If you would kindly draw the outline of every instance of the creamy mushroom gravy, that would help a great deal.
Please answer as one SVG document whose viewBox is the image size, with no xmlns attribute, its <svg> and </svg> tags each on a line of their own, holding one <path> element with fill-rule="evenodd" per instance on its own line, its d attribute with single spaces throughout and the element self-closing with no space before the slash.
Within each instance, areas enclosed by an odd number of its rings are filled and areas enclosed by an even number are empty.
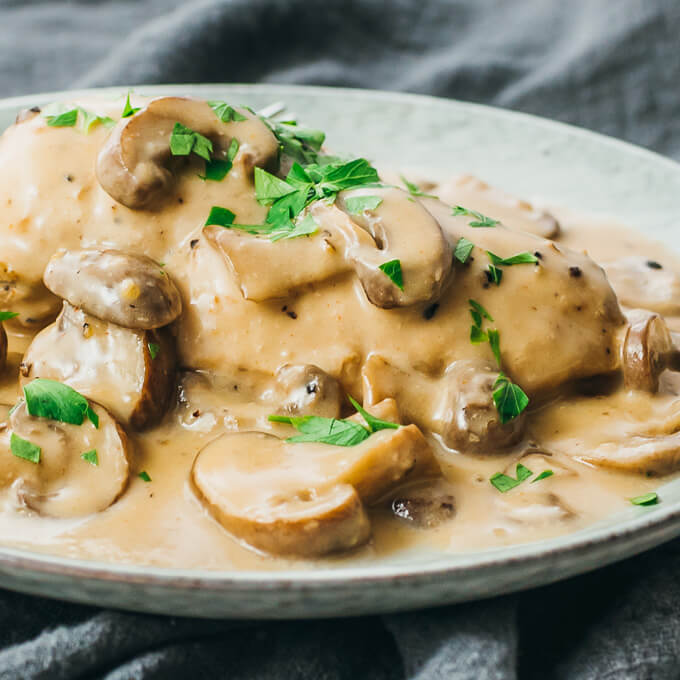
<svg viewBox="0 0 680 680">
<path fill-rule="evenodd" d="M 55 519 L 18 507 L 11 487 L 2 492 L 0 543 L 61 555 L 116 562 L 210 569 L 268 569 L 330 565 L 398 557 L 406 553 L 459 552 L 533 541 L 577 530 L 630 507 L 630 499 L 657 488 L 677 467 L 680 380 L 670 370 L 662 374 L 658 393 L 623 387 L 619 378 L 599 378 L 623 370 L 627 325 L 603 275 L 583 251 L 608 268 L 621 303 L 663 312 L 670 328 L 680 331 L 680 308 L 674 295 L 680 263 L 667 249 L 620 225 L 554 208 L 545 213 L 468 177 L 422 187 L 443 200 L 400 195 L 391 189 L 358 189 L 354 195 L 382 195 L 380 218 L 384 225 L 439 223 L 451 246 L 463 235 L 476 245 L 470 264 L 454 264 L 452 284 L 420 279 L 419 301 L 403 300 L 398 290 L 386 289 L 368 263 L 376 247 L 364 225 L 353 227 L 346 212 L 320 202 L 310 208 L 323 234 L 275 242 L 231 229 L 203 226 L 212 205 L 229 207 L 239 224 L 261 224 L 268 209 L 255 201 L 247 141 L 222 182 L 201 181 L 203 162 L 191 157 L 155 209 L 124 207 L 101 188 L 94 171 L 97 155 L 111 137 L 108 129 L 96 125 L 86 136 L 72 129 L 48 127 L 38 114 L 18 124 L 0 138 L 0 233 L 4 260 L 17 275 L 0 307 L 18 311 L 23 325 L 9 324 L 9 360 L 0 385 L 0 402 L 13 405 L 40 362 L 20 363 L 36 332 L 54 319 L 63 303 L 40 284 L 48 259 L 60 248 L 114 248 L 155 259 L 180 290 L 184 309 L 175 327 L 179 365 L 177 396 L 160 423 L 141 433 L 125 427 L 131 442 L 131 475 L 126 491 L 108 509 L 81 517 Z M 313 560 L 263 554 L 225 530 L 202 503 L 189 477 L 198 452 L 226 432 L 260 431 L 286 437 L 296 432 L 267 420 L 292 395 L 278 371 L 285 364 L 315 365 L 341 382 L 342 390 L 391 414 L 391 396 L 405 421 L 420 423 L 442 472 L 437 481 L 428 460 L 415 465 L 422 474 L 407 475 L 366 502 L 372 538 L 359 548 Z M 503 368 L 531 397 L 525 425 L 514 442 L 490 451 L 454 450 L 443 442 L 457 441 L 439 401 L 446 368 L 457 360 L 492 361 L 490 344 L 470 344 L 469 298 L 486 307 L 500 332 Z M 404 254 L 404 279 L 423 265 L 438 267 L 431 253 L 438 247 L 436 231 L 423 249 L 422 231 L 403 229 L 392 238 Z M 501 285 L 490 283 L 482 272 L 488 263 L 484 248 L 506 257 L 524 251 L 541 253 L 540 263 L 504 267 Z M 513 476 L 519 461 L 536 475 L 549 468 L 554 475 L 501 493 L 488 480 L 498 471 Z M 431 482 L 441 507 L 425 529 L 393 513 L 418 517 L 420 488 Z M 116 404 L 135 380 L 115 373 L 91 387 L 100 402 Z M 451 205 L 462 205 L 500 220 L 513 229 L 469 227 L 470 216 L 451 217 Z M 278 445 L 251 438 L 231 470 L 236 477 L 256 470 L 257 448 Z M 261 483 L 286 486 L 289 474 L 310 475 L 303 448 L 297 468 L 269 470 Z M 78 356 L 55 341 L 51 370 L 66 373 Z M 118 118 L 123 102 L 87 101 L 83 107 Z M 127 402 L 111 412 L 124 420 L 132 409 Z M 147 359 L 136 357 L 126 368 L 134 375 Z M 88 395 L 86 374 L 73 387 Z M 386 169 L 380 177 L 397 185 L 398 177 Z M 253 146 L 262 132 L 248 122 Z M 371 436 L 392 442 L 392 429 Z M 240 489 L 225 480 L 227 492 L 238 498 Z M 358 447 L 334 447 L 350 458 Z M 101 342 L 98 350 L 115 357 Z M 137 477 L 143 469 L 152 481 Z M 651 455 L 642 445 L 657 446 Z"/>
</svg>

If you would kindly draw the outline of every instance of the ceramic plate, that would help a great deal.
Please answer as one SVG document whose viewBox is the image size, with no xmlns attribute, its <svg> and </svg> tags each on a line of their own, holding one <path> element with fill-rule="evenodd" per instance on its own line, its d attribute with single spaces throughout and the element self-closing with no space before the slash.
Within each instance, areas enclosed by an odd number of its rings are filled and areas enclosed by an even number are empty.
<svg viewBox="0 0 680 680">
<path fill-rule="evenodd" d="M 633 507 L 589 528 L 561 537 L 529 544 L 460 554 L 408 553 L 369 565 L 285 572 L 190 571 L 120 565 L 66 559 L 0 547 L 0 582 L 4 588 L 86 603 L 168 614 L 208 617 L 269 618 L 312 617 L 369 614 L 457 602 L 534 587 L 581 573 L 648 549 L 680 534 L 680 479 L 661 487 L 662 503 L 651 508 Z M 674 230 L 680 210 L 680 165 L 642 149 L 583 130 L 521 114 L 443 99 L 382 92 L 287 86 L 206 85 L 194 86 L 137 87 L 139 94 L 189 94 L 208 99 L 225 99 L 259 108 L 280 100 L 305 123 L 326 130 L 330 147 L 339 152 L 355 152 L 391 166 L 428 169 L 442 176 L 469 171 L 500 187 L 526 197 L 538 196 L 559 204 L 578 206 L 581 211 L 603 213 L 638 228 L 676 248 L 678 237 Z M 75 93 L 51 93 L 0 101 L 0 130 L 11 124 L 18 109 L 70 97 Z M 125 92 L 123 88 L 100 91 L 105 97 Z"/>
</svg>

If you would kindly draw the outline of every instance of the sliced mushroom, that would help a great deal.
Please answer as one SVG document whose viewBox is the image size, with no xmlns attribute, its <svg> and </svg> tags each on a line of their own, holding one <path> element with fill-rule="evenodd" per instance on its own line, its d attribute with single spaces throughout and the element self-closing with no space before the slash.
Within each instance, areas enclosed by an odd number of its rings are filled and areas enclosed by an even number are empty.
<svg viewBox="0 0 680 680">
<path fill-rule="evenodd" d="M 103 250 L 94 248 L 74 251 L 60 251 L 51 258 L 44 272 L 44 281 L 47 288 L 76 307 L 80 307 L 93 316 L 125 327 L 139 329 L 153 329 L 165 326 L 177 319 L 182 310 L 181 297 L 175 285 L 162 267 L 148 257 L 131 255 L 115 250 Z"/>
<path fill-rule="evenodd" d="M 552 524 L 556 521 L 564 521 L 576 517 L 577 513 L 569 507 L 562 497 L 555 493 L 546 491 L 542 488 L 534 488 L 525 484 L 495 498 L 495 503 L 505 517 L 517 523 L 534 526 Z"/>
<path fill-rule="evenodd" d="M 451 248 L 439 224 L 420 202 L 416 201 L 405 191 L 395 188 L 371 188 L 345 190 L 338 195 L 337 205 L 353 222 L 371 235 L 373 242 L 367 243 L 354 237 L 354 231 L 343 229 L 346 240 L 342 245 L 347 259 L 353 266 L 368 298 L 374 305 L 384 308 L 400 307 L 432 302 L 438 299 L 452 272 L 452 257 Z M 367 196 L 378 196 L 382 202 L 375 208 L 352 212 L 348 208 L 348 200 Z M 402 289 L 379 267 L 394 260 L 399 261 L 403 280 Z"/>
<path fill-rule="evenodd" d="M 357 446 L 345 447 L 314 443 L 292 443 L 259 432 L 226 434 L 207 445 L 198 455 L 193 465 L 191 478 L 198 495 L 215 518 L 229 531 L 255 548 L 277 554 L 318 555 L 359 546 L 369 538 L 370 527 L 362 502 L 375 500 L 401 481 L 414 467 L 428 445 L 415 425 L 378 431 Z"/>
<path fill-rule="evenodd" d="M 0 486 L 10 487 L 19 507 L 26 507 L 42 515 L 59 518 L 76 517 L 102 511 L 115 502 L 125 490 L 129 475 L 129 443 L 122 429 L 105 409 L 94 402 L 90 404 L 99 419 L 98 429 L 88 419 L 78 426 L 29 415 L 25 403 L 22 399 L 9 417 L 9 426 L 0 435 L 0 456 L 4 457 L 0 470 Z M 36 463 L 14 455 L 11 449 L 11 434 L 40 447 L 40 460 Z M 82 458 L 82 454 L 89 454 L 90 462 Z M 96 450 L 96 466 L 94 455 Z"/>
<path fill-rule="evenodd" d="M 489 185 L 473 175 L 461 175 L 430 190 L 452 205 L 461 205 L 466 208 L 479 211 L 501 221 L 507 226 L 548 239 L 555 239 L 559 237 L 561 229 L 558 220 L 550 213 L 537 209 L 530 203 L 515 197 Z"/>
<path fill-rule="evenodd" d="M 55 322 L 37 335 L 25 353 L 22 364 L 22 381 L 27 382 L 37 377 L 47 378 L 64 382 L 87 397 L 101 403 L 117 417 L 119 421 L 136 429 L 143 429 L 157 423 L 165 412 L 173 393 L 175 370 L 175 353 L 173 339 L 167 329 L 149 330 L 135 330 L 102 321 L 65 302 L 61 313 Z"/>
<path fill-rule="evenodd" d="M 417 482 L 401 489 L 391 502 L 391 508 L 394 515 L 414 527 L 421 529 L 431 529 L 451 520 L 455 517 L 456 509 L 455 499 L 451 485 L 443 480 L 428 480 L 423 482 Z"/>
<path fill-rule="evenodd" d="M 677 273 L 655 261 L 643 256 L 629 256 L 603 265 L 608 278 L 620 301 L 623 305 L 633 308 L 642 308 L 665 315 L 680 315 L 680 278 Z"/>
<path fill-rule="evenodd" d="M 289 415 L 314 415 L 332 418 L 340 418 L 343 401 L 343 396 L 340 384 L 337 380 L 318 367 L 310 364 L 300 365 L 285 364 L 277 371 L 276 378 L 278 390 L 281 400 L 280 412 Z"/>
<path fill-rule="evenodd" d="M 452 255 L 450 246 L 439 224 L 419 202 L 412 201 L 407 193 L 398 189 L 377 187 L 344 191 L 339 194 L 335 205 L 330 206 L 319 200 L 309 208 L 323 232 L 308 237 L 272 242 L 266 238 L 233 229 L 207 227 L 203 230 L 209 240 L 221 251 L 245 298 L 257 301 L 284 297 L 296 288 L 326 280 L 341 273 L 355 271 L 368 298 L 374 305 L 384 308 L 400 307 L 431 302 L 439 298 L 452 273 Z M 349 213 L 347 200 L 362 196 L 378 196 L 382 201 L 376 208 L 363 210 L 360 214 Z M 398 260 L 403 282 L 403 291 L 380 266 Z"/>
<path fill-rule="evenodd" d="M 15 119 L 15 123 L 18 124 L 25 122 L 32 119 L 41 112 L 40 106 L 34 106 L 32 107 L 23 109 L 18 112 Z"/>
<path fill-rule="evenodd" d="M 390 396 L 395 399 L 406 421 L 414 423 L 441 436 L 443 443 L 453 449 L 478 453 L 492 453 L 516 444 L 523 435 L 525 424 L 525 413 L 502 425 L 493 400 L 493 386 L 500 372 L 484 360 L 462 360 L 454 362 L 440 378 L 431 378 L 415 371 L 405 372 L 390 364 L 381 357 L 372 354 L 367 360 L 362 370 L 365 400 L 370 404 Z"/>
<path fill-rule="evenodd" d="M 670 332 L 663 319 L 656 314 L 642 310 L 634 310 L 628 313 L 629 324 L 622 347 L 622 368 L 624 383 L 627 388 L 654 392 L 658 391 L 660 373 L 669 368 L 680 371 L 680 353 L 674 345 Z"/>
<path fill-rule="evenodd" d="M 115 200 L 132 209 L 147 208 L 158 202 L 169 190 L 174 180 L 171 167 L 173 159 L 170 148 L 170 139 L 175 124 L 179 123 L 208 138 L 213 144 L 213 158 L 226 157 L 231 141 L 236 138 L 239 142 L 239 154 L 249 166 L 272 167 L 278 158 L 278 141 L 266 125 L 254 114 L 246 109 L 236 109 L 246 120 L 223 123 L 206 101 L 177 97 L 162 97 L 152 101 L 136 115 L 121 120 L 112 132 L 98 156 L 96 163 L 96 175 L 103 189 Z"/>
</svg>

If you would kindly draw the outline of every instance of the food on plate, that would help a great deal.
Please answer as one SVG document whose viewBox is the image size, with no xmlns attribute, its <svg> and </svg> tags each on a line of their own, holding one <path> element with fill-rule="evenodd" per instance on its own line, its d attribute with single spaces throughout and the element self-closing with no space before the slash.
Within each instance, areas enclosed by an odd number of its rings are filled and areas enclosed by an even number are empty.
<svg viewBox="0 0 680 680">
<path fill-rule="evenodd" d="M 87 99 L 23 111 L 0 139 L 0 236 L 3 242 L 0 295 L 0 401 L 5 403 L 0 430 L 0 541 L 93 558 L 181 566 L 267 568 L 297 560 L 361 559 L 419 548 L 455 551 L 529 541 L 577 530 L 624 508 L 657 503 L 658 476 L 677 473 L 680 463 L 679 261 L 643 237 L 603 241 L 614 227 L 510 195 L 468 174 L 439 182 L 376 166 L 369 159 L 333 155 L 323 132 L 233 103 L 172 96 L 152 99 L 128 95 L 119 100 Z"/>
</svg>

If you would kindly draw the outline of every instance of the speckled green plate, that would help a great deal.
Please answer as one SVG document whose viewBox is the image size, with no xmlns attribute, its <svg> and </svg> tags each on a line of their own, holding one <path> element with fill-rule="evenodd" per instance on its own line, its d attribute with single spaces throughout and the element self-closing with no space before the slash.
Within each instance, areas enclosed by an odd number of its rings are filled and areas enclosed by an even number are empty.
<svg viewBox="0 0 680 680">
<path fill-rule="evenodd" d="M 320 568 L 308 571 L 262 572 L 177 570 L 82 561 L 0 547 L 0 583 L 6 588 L 79 602 L 160 613 L 209 617 L 276 618 L 337 616 L 385 612 L 485 597 L 549 583 L 639 553 L 680 534 L 680 483 L 678 479 L 661 487 L 662 504 L 647 508 L 633 506 L 605 521 L 566 536 L 518 546 L 460 554 L 408 553 L 356 567 Z M 519 195 L 535 196 L 621 219 L 676 248 L 680 237 L 676 230 L 680 206 L 680 165 L 642 149 L 592 133 L 526 115 L 448 100 L 383 92 L 288 86 L 209 85 L 191 86 L 136 87 L 141 94 L 190 94 L 209 99 L 226 99 L 258 108 L 281 100 L 307 124 L 326 129 L 330 146 L 339 152 L 355 152 L 390 165 L 434 170 L 442 175 L 468 171 Z M 10 124 L 19 109 L 71 96 L 75 93 L 52 93 L 0 101 L 0 130 Z M 106 96 L 126 91 L 122 88 L 101 91 Z"/>
</svg>

